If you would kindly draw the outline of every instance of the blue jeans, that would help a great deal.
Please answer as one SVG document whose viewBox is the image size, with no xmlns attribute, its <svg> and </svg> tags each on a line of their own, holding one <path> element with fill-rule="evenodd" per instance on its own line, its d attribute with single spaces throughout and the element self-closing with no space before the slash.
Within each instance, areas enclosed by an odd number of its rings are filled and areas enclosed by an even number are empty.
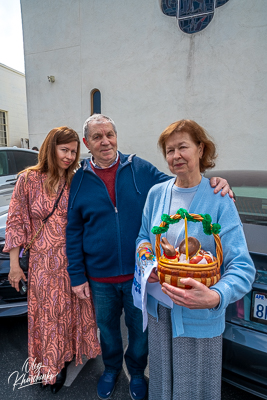
<svg viewBox="0 0 267 400">
<path fill-rule="evenodd" d="M 102 356 L 106 372 L 117 373 L 121 372 L 123 360 L 123 348 L 120 324 L 120 318 L 124 308 L 125 318 L 125 323 L 128 329 L 128 347 L 124 357 L 130 376 L 143 376 L 147 363 L 148 347 L 147 330 L 143 333 L 142 324 L 142 312 L 134 306 L 132 294 L 132 279 L 122 283 L 103 283 L 94 281 L 90 279 L 90 285 L 92 292 L 93 300 L 95 308 L 97 324 L 100 330 L 100 340 L 102 352 Z"/>
</svg>

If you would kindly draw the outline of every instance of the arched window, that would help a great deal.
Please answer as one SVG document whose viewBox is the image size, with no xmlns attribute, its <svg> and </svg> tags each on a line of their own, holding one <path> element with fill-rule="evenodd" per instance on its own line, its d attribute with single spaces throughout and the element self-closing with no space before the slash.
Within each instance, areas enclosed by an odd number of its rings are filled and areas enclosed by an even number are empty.
<svg viewBox="0 0 267 400">
<path fill-rule="evenodd" d="M 91 115 L 95 113 L 101 113 L 101 94 L 99 90 L 97 89 L 93 89 L 91 92 Z"/>
</svg>

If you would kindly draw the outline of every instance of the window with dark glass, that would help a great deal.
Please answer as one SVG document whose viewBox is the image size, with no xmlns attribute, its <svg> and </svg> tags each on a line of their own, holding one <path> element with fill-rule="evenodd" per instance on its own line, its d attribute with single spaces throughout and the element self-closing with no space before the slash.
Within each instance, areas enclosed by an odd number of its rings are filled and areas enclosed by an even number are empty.
<svg viewBox="0 0 267 400">
<path fill-rule="evenodd" d="M 180 29 L 184 32 L 188 34 L 192 34 L 200 31 L 207 27 L 207 26 L 211 21 L 213 19 L 215 7 L 220 7 L 230 0 L 161 0 L 161 6 L 162 12 L 166 15 L 171 17 L 176 16 Z"/>
<path fill-rule="evenodd" d="M 177 0 L 162 0 L 161 3 L 161 7 L 164 14 L 168 16 L 176 16 L 177 14 L 177 10 L 178 4 Z"/>
<path fill-rule="evenodd" d="M 93 89 L 91 92 L 91 115 L 95 113 L 101 113 L 101 94 L 99 90 L 97 89 Z"/>
<path fill-rule="evenodd" d="M 21 151 L 17 150 L 13 150 L 13 153 L 16 165 L 16 171 L 19 172 L 31 166 L 33 166 L 37 164 L 38 160 L 38 154 L 33 152 Z"/>
<path fill-rule="evenodd" d="M 7 146 L 7 116 L 5 111 L 0 111 L 0 147 Z"/>
</svg>

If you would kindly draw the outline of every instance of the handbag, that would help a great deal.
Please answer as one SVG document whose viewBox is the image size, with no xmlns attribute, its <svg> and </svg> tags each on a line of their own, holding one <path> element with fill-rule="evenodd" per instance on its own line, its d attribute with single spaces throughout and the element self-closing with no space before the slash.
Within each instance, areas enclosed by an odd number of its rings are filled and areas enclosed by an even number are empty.
<svg viewBox="0 0 267 400">
<path fill-rule="evenodd" d="M 23 247 L 20 251 L 19 256 L 19 264 L 23 271 L 26 272 L 28 271 L 29 261 L 29 250 L 26 246 L 25 250 Z"/>
<path fill-rule="evenodd" d="M 29 250 L 33 242 L 49 218 L 51 217 L 58 206 L 59 201 L 62 195 L 66 182 L 65 182 L 59 195 L 55 202 L 54 206 L 51 212 L 42 220 L 42 224 L 33 238 L 30 242 L 25 248 L 21 248 L 19 255 L 19 264 L 23 271 L 27 273 L 29 266 Z"/>
</svg>

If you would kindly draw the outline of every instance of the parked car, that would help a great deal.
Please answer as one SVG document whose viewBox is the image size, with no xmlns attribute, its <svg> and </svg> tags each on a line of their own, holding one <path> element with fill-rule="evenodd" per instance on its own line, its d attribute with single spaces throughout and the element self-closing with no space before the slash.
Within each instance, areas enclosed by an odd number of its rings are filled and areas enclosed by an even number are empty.
<svg viewBox="0 0 267 400">
<path fill-rule="evenodd" d="M 8 275 L 10 268 L 10 259 L 8 253 L 3 253 L 2 251 L 4 247 L 5 239 L 5 228 L 7 216 L 8 208 L 6 205 L 7 200 L 11 201 L 10 200 L 14 187 L 15 186 L 10 184 L 5 186 L 5 188 L 2 187 L 0 191 L 0 211 L 2 207 L 2 211 L 0 213 L 0 317 L 12 316 L 16 316 L 28 313 L 27 312 L 27 295 L 22 295 L 13 288 L 10 284 L 8 280 Z"/>
<path fill-rule="evenodd" d="M 3 251 L 5 240 L 5 230 L 8 208 L 11 197 L 17 178 L 17 173 L 26 168 L 37 163 L 38 157 L 38 152 L 26 149 L 22 149 L 14 147 L 10 148 L 6 147 L 0 147 L 0 317 L 20 315 L 27 313 L 27 296 L 21 294 L 11 287 L 8 280 L 8 275 L 10 267 L 10 263 L 9 254 L 1 252 Z"/>
<path fill-rule="evenodd" d="M 18 172 L 23 170 L 28 167 L 36 164 L 38 159 L 38 153 L 39 152 L 23 148 L 11 147 L 0 147 L 0 186 L 11 183 L 15 184 L 17 177 Z"/>
<path fill-rule="evenodd" d="M 225 177 L 230 184 L 236 196 L 236 204 L 243 226 L 249 250 L 256 268 L 256 277 L 251 291 L 242 299 L 228 306 L 226 313 L 226 327 L 223 337 L 223 380 L 267 400 L 267 172 L 263 171 L 213 171 L 204 175 L 208 177 L 217 176 Z"/>
<path fill-rule="evenodd" d="M 6 222 L 9 204 L 11 197 L 17 178 L 17 173 L 26 168 L 37 163 L 38 152 L 30 150 L 14 148 L 0 147 L 0 317 L 23 315 L 27 313 L 27 295 L 22 295 L 9 285 L 8 276 L 10 268 L 10 261 L 9 254 L 2 252 L 5 242 L 5 232 Z M 81 160 L 88 157 L 88 152 L 80 155 Z"/>
</svg>

